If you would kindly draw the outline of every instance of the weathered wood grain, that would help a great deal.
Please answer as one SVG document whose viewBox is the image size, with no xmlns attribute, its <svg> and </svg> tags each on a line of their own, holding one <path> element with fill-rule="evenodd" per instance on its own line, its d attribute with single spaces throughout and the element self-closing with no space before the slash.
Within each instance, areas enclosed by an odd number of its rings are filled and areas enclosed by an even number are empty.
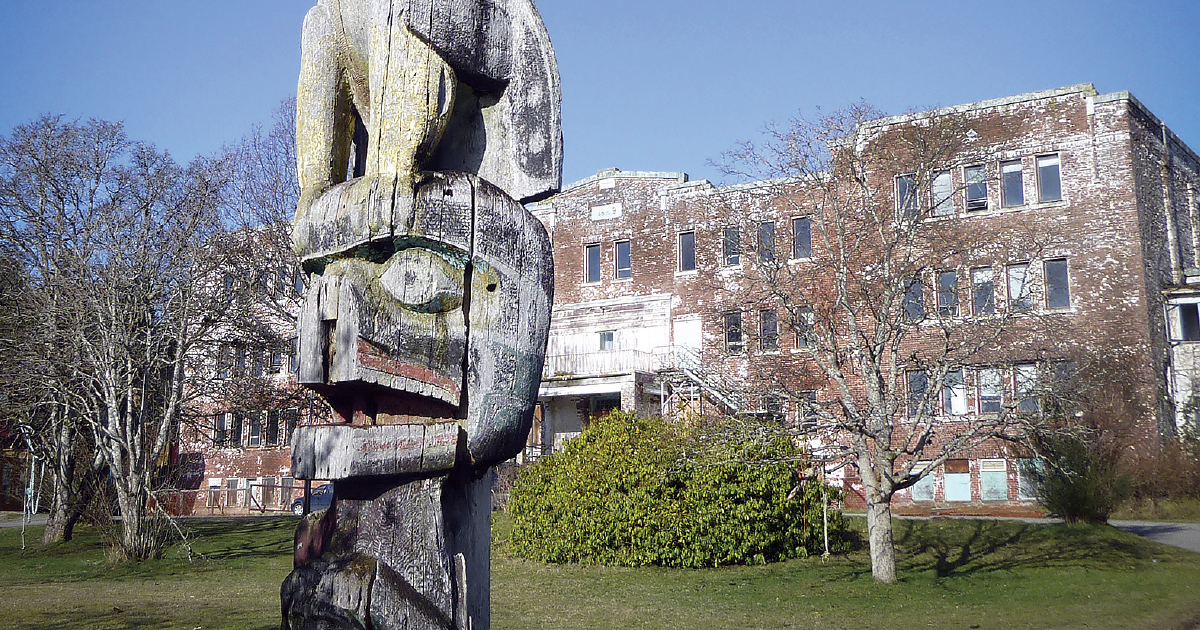
<svg viewBox="0 0 1200 630">
<path fill-rule="evenodd" d="M 454 468 L 458 446 L 465 436 L 460 425 L 452 421 L 433 424 L 384 425 L 380 426 L 321 425 L 298 427 L 293 438 L 293 477 L 300 479 L 338 480 L 360 477 L 414 476 L 432 472 L 448 471 Z"/>
</svg>

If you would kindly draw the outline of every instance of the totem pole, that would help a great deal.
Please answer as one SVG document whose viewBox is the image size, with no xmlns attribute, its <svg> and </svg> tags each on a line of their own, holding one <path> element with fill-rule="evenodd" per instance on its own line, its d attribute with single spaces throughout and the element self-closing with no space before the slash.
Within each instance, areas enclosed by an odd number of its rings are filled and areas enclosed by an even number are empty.
<svg viewBox="0 0 1200 630">
<path fill-rule="evenodd" d="M 490 529 L 492 466 L 518 454 L 528 436 L 543 364 L 553 289 L 552 255 L 545 229 L 521 204 L 549 196 L 561 186 L 560 78 L 548 36 L 531 0 L 320 0 L 305 19 L 297 107 L 297 153 L 301 193 L 292 236 L 311 282 L 300 315 L 300 381 L 328 400 L 340 423 L 300 427 L 293 436 L 293 474 L 296 478 L 333 480 L 335 499 L 329 510 L 301 521 L 296 533 L 295 568 L 281 586 L 283 629 L 487 629 L 490 624 Z"/>
</svg>

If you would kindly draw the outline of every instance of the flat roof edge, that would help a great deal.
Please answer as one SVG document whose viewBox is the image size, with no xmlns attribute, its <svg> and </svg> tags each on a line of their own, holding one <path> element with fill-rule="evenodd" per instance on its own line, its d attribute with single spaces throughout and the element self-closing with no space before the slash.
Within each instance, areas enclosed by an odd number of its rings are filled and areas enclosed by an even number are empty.
<svg viewBox="0 0 1200 630">
<path fill-rule="evenodd" d="M 689 177 L 686 172 L 633 171 L 623 171 L 617 168 L 604 169 L 589 177 L 571 183 L 563 188 L 560 194 L 600 180 L 612 178 L 633 179 L 653 179 L 674 180 L 681 183 L 687 182 Z"/>
</svg>

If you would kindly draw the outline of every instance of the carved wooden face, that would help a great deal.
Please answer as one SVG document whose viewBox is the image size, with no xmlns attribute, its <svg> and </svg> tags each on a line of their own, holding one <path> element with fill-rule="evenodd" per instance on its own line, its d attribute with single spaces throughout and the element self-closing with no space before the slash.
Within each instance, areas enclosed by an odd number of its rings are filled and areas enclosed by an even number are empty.
<svg viewBox="0 0 1200 630">
<path fill-rule="evenodd" d="M 434 419 L 456 419 L 467 431 L 468 449 L 475 462 L 500 461 L 514 455 L 524 442 L 537 393 L 549 323 L 553 275 L 550 243 L 539 221 L 496 188 L 472 175 L 427 173 L 406 216 L 395 216 L 392 239 L 350 249 L 342 256 L 306 261 L 315 274 L 300 317 L 300 381 L 324 394 L 344 421 L 359 424 L 396 424 L 427 423 Z M 336 241 L 340 229 L 335 220 L 327 233 Z"/>
</svg>

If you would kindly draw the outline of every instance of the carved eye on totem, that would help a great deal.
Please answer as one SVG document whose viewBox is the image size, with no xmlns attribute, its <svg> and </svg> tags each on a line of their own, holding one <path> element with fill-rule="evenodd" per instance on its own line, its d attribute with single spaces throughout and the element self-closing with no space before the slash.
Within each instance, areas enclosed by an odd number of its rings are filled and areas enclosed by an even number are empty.
<svg viewBox="0 0 1200 630">
<path fill-rule="evenodd" d="M 396 252 L 385 264 L 385 269 L 380 279 L 381 286 L 408 310 L 425 313 L 440 313 L 462 308 L 464 292 L 464 265 L 457 257 L 422 247 L 410 247 Z"/>
</svg>

